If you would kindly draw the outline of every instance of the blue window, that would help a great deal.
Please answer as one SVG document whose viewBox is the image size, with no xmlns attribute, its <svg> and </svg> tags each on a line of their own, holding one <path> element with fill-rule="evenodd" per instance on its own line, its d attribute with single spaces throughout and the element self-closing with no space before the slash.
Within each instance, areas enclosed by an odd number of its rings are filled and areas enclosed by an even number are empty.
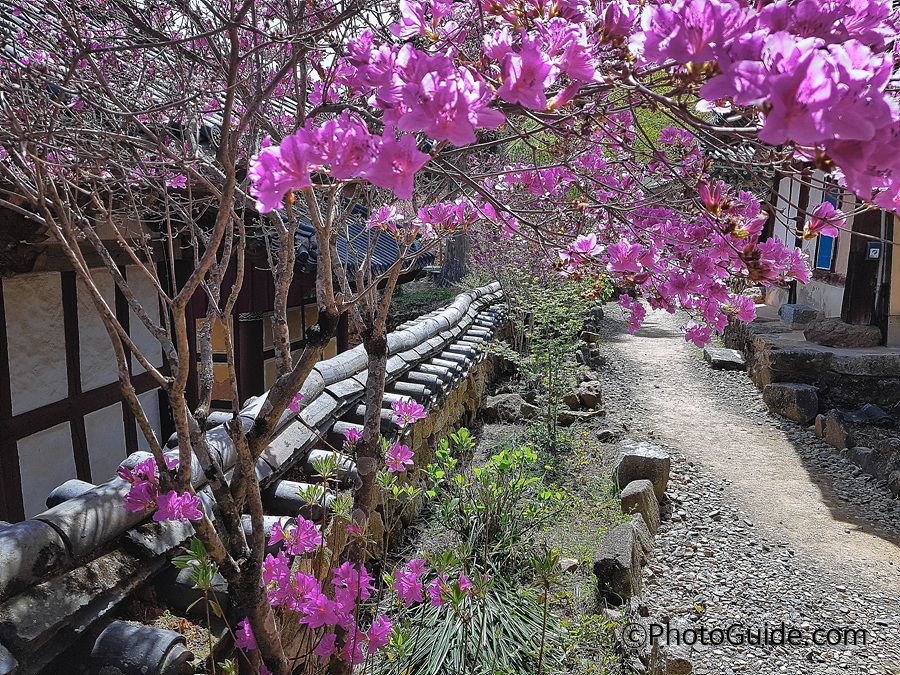
<svg viewBox="0 0 900 675">
<path fill-rule="evenodd" d="M 823 235 L 817 236 L 817 248 L 815 260 L 815 267 L 818 269 L 830 270 L 832 266 L 832 262 L 835 238 Z M 829 180 L 828 181 L 824 191 L 824 200 L 832 205 L 836 208 L 840 208 L 840 188 Z"/>
<path fill-rule="evenodd" d="M 818 245 L 815 265 L 817 269 L 821 269 L 830 270 L 835 238 L 824 235 L 819 235 L 818 240 Z"/>
</svg>

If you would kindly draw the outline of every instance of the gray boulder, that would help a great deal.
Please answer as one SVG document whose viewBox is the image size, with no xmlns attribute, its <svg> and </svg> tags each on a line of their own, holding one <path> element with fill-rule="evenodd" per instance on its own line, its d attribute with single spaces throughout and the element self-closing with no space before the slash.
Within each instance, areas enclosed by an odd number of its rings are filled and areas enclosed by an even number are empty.
<svg viewBox="0 0 900 675">
<path fill-rule="evenodd" d="M 779 309 L 779 315 L 784 322 L 796 328 L 808 325 L 817 319 L 817 311 L 810 307 L 798 304 L 784 304 Z"/>
<path fill-rule="evenodd" d="M 611 530 L 602 545 L 593 563 L 593 572 L 597 579 L 599 594 L 613 604 L 622 604 L 641 592 L 641 569 L 640 565 L 641 551 L 635 532 L 630 523 L 625 523 Z"/>
<path fill-rule="evenodd" d="M 485 417 L 490 420 L 511 421 L 516 420 L 521 416 L 522 408 L 525 403 L 524 399 L 517 393 L 506 393 L 495 396 L 490 396 L 486 398 L 482 408 Z"/>
<path fill-rule="evenodd" d="M 803 332 L 806 340 L 816 344 L 833 347 L 862 348 L 880 345 L 882 341 L 882 332 L 877 326 L 865 325 L 853 325 L 845 323 L 837 318 L 826 318 L 814 322 Z"/>
<path fill-rule="evenodd" d="M 618 486 L 626 486 L 634 480 L 648 479 L 653 484 L 655 496 L 660 502 L 663 498 L 670 474 L 671 461 L 665 450 L 658 446 L 645 442 L 638 442 L 628 439 L 623 441 L 618 445 L 613 465 L 613 477 Z"/>
<path fill-rule="evenodd" d="M 818 413 L 818 389 L 810 385 L 795 383 L 773 383 L 765 386 L 763 390 L 763 400 L 770 411 L 805 425 L 813 421 Z"/>
<path fill-rule="evenodd" d="M 636 514 L 641 514 L 651 534 L 655 535 L 660 525 L 660 517 L 659 504 L 655 495 L 653 484 L 648 480 L 643 479 L 630 482 L 622 491 L 620 498 L 622 512 L 627 515 Z"/>
<path fill-rule="evenodd" d="M 704 359 L 715 369 L 732 370 L 743 370 L 746 366 L 744 355 L 738 350 L 732 349 L 709 347 L 704 347 L 703 352 Z"/>
<path fill-rule="evenodd" d="M 600 406 L 602 402 L 602 387 L 600 381 L 588 381 L 581 384 L 577 387 L 576 392 L 583 406 L 587 408 L 595 408 Z"/>
</svg>

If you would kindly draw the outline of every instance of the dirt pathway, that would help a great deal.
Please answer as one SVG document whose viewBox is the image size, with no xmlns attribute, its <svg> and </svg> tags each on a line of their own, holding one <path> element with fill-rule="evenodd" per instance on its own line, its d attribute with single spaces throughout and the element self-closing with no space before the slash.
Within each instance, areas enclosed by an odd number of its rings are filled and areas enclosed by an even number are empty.
<svg viewBox="0 0 900 675">
<path fill-rule="evenodd" d="M 819 625 L 863 626 L 872 631 L 869 648 L 810 648 L 800 657 L 791 651 L 738 649 L 698 650 L 696 672 L 898 673 L 900 621 L 900 502 L 874 480 L 857 470 L 806 429 L 766 412 L 760 395 L 744 373 L 712 371 L 678 330 L 684 319 L 661 312 L 650 312 L 642 330 L 630 337 L 616 307 L 608 305 L 604 386 L 612 419 L 619 418 L 627 434 L 665 445 L 677 460 L 673 468 L 671 518 L 660 531 L 655 561 L 650 566 L 649 598 L 655 610 L 700 620 L 694 609 L 699 606 L 704 622 L 721 619 L 794 620 L 812 630 Z"/>
</svg>

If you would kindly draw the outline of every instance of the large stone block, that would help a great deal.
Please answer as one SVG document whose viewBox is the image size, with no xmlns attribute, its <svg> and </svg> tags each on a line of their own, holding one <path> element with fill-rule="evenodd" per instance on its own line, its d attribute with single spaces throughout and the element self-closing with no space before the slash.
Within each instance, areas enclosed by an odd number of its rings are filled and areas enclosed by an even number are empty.
<svg viewBox="0 0 900 675">
<path fill-rule="evenodd" d="M 827 443 L 838 449 L 853 447 L 855 444 L 852 434 L 842 421 L 840 415 L 837 411 L 829 411 L 826 416 L 825 421 L 825 439 Z"/>
<path fill-rule="evenodd" d="M 617 484 L 622 487 L 635 480 L 647 479 L 653 484 L 655 496 L 660 502 L 663 498 L 669 477 L 671 461 L 665 450 L 658 446 L 645 442 L 638 442 L 628 439 L 621 442 L 617 448 L 613 466 L 613 476 Z"/>
<path fill-rule="evenodd" d="M 513 393 L 487 397 L 482 408 L 485 417 L 491 420 L 497 420 L 510 421 L 518 419 L 521 415 L 522 407 L 525 402 L 520 395 Z"/>
<path fill-rule="evenodd" d="M 655 535 L 660 525 L 660 517 L 659 504 L 655 495 L 653 484 L 648 480 L 643 479 L 630 482 L 622 491 L 620 497 L 622 513 L 628 515 L 636 513 L 642 515 L 644 520 L 651 534 Z"/>
<path fill-rule="evenodd" d="M 587 381 L 577 386 L 576 392 L 581 402 L 585 408 L 593 409 L 599 407 L 602 403 L 602 387 L 600 381 Z"/>
<path fill-rule="evenodd" d="M 745 367 L 745 360 L 744 356 L 741 352 L 734 349 L 718 348 L 706 346 L 703 350 L 704 359 L 715 369 L 734 370 L 743 370 Z"/>
<path fill-rule="evenodd" d="M 872 347 L 882 344 L 882 335 L 880 327 L 869 325 L 854 325 L 845 323 L 838 318 L 827 318 L 813 322 L 804 332 L 807 341 L 826 346 L 855 348 Z"/>
<path fill-rule="evenodd" d="M 809 424 L 818 415 L 818 389 L 812 386 L 798 383 L 773 383 L 765 386 L 763 390 L 763 399 L 769 410 L 782 416 L 805 425 Z"/>
<path fill-rule="evenodd" d="M 602 545 L 593 563 L 593 572 L 597 579 L 599 593 L 612 604 L 622 604 L 641 592 L 641 570 L 640 563 L 641 551 L 631 523 L 625 523 L 611 530 Z"/>
<path fill-rule="evenodd" d="M 798 304 L 784 304 L 779 309 L 779 315 L 784 322 L 794 327 L 798 327 L 810 324 L 817 319 L 817 311 L 810 307 Z"/>
</svg>

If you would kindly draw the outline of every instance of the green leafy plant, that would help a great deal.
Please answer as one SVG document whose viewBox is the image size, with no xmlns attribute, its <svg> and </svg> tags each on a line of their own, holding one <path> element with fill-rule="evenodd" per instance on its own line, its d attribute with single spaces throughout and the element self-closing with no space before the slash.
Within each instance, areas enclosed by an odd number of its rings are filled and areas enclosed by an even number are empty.
<svg viewBox="0 0 900 675">
<path fill-rule="evenodd" d="M 541 488 L 541 471 L 537 464 L 538 454 L 528 445 L 510 443 L 490 458 L 484 466 L 460 470 L 453 453 L 471 447 L 471 437 L 466 430 L 461 430 L 442 443 L 436 451 L 436 462 L 425 469 L 432 483 L 429 495 L 439 495 L 435 510 L 438 521 L 446 528 L 456 534 L 462 553 L 483 554 L 486 566 L 493 572 L 515 574 L 521 571 L 520 565 L 533 541 L 533 535 L 556 511 L 564 501 L 563 493 Z"/>
<path fill-rule="evenodd" d="M 420 675 L 494 675 L 498 673 L 514 673 L 518 675 L 534 672 L 541 649 L 542 635 L 554 644 L 561 643 L 563 631 L 558 622 L 551 617 L 547 621 L 541 605 L 531 592 L 516 589 L 497 578 L 476 592 L 448 598 L 449 607 L 436 607 L 424 602 L 406 615 L 406 621 L 395 630 L 390 643 L 389 658 L 381 664 L 381 673 L 405 672 Z M 554 649 L 554 655 L 562 651 Z"/>
</svg>

